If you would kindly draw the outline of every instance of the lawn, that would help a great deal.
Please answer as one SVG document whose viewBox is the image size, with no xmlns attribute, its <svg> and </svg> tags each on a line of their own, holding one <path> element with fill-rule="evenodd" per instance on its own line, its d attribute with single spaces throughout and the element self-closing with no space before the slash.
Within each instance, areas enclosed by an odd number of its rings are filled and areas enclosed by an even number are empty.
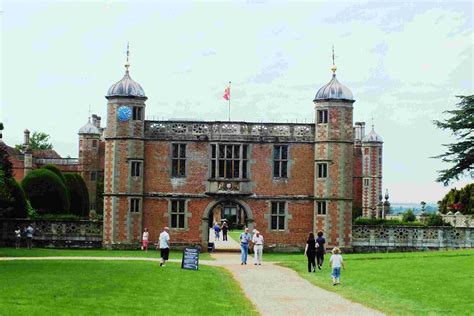
<svg viewBox="0 0 474 316">
<path fill-rule="evenodd" d="M 32 261 L 21 260 L 0 262 L 0 315 L 81 315 L 92 314 L 96 315 L 127 314 L 131 315 L 144 314 L 169 315 L 257 315 L 254 307 L 245 297 L 238 284 L 225 269 L 219 267 L 201 266 L 198 271 L 182 270 L 178 264 L 171 263 L 162 268 L 158 267 L 156 263 L 138 261 L 134 262 L 122 261 L 63 261 L 59 260 L 43 261 Z"/>
<path fill-rule="evenodd" d="M 228 234 L 230 237 L 239 243 L 240 243 L 240 234 L 244 231 L 242 230 L 231 230 L 233 231 L 229 231 Z"/>
<path fill-rule="evenodd" d="M 474 250 L 402 253 L 349 254 L 343 255 L 348 270 L 342 271 L 341 286 L 333 287 L 331 283 L 330 270 L 328 266 L 329 253 L 326 257 L 322 272 L 307 273 L 307 262 L 303 254 L 263 254 L 264 261 L 279 261 L 280 265 L 293 269 L 301 276 L 319 287 L 336 292 L 351 300 L 382 311 L 388 314 L 405 314 L 428 315 L 449 314 L 464 315 L 471 314 L 474 309 Z"/>
<path fill-rule="evenodd" d="M 0 248 L 0 257 L 40 257 L 63 256 L 77 256 L 100 257 L 133 257 L 156 258 L 160 258 L 160 252 L 155 250 L 150 250 L 146 252 L 139 250 L 116 250 L 94 249 L 57 249 L 35 248 L 29 250 L 25 248 L 16 249 L 14 248 Z M 181 259 L 182 255 L 182 251 L 170 251 L 170 258 Z M 200 260 L 213 260 L 208 252 L 200 253 Z"/>
</svg>

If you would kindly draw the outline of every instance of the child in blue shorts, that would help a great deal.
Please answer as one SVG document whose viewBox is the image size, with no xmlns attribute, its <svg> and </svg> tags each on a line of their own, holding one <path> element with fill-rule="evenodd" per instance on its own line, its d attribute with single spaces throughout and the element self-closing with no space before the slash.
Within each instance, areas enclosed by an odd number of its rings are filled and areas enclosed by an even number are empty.
<svg viewBox="0 0 474 316">
<path fill-rule="evenodd" d="M 333 286 L 340 284 L 340 278 L 341 266 L 345 271 L 345 268 L 343 260 L 341 253 L 341 251 L 338 247 L 334 247 L 331 252 L 332 252 L 332 254 L 329 261 L 330 263 L 330 267 L 332 267 L 332 272 Z"/>
</svg>

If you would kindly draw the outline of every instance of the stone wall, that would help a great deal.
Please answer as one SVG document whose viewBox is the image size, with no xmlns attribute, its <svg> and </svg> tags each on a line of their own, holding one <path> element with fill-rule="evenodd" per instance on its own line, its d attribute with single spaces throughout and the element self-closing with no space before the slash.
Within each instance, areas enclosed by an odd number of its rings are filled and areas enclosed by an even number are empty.
<svg viewBox="0 0 474 316">
<path fill-rule="evenodd" d="M 9 219 L 2 219 L 0 222 L 0 246 L 13 246 L 15 243 L 15 238 L 14 231 L 18 225 L 22 232 L 22 242 L 21 246 L 25 248 L 26 240 L 26 235 L 24 230 L 30 223 L 34 229 L 33 244 L 34 247 L 69 248 L 102 248 L 102 221 L 69 221 L 37 220 Z"/>
<path fill-rule="evenodd" d="M 472 228 L 438 227 L 402 226 L 375 226 L 353 225 L 353 236 L 352 245 L 355 252 L 371 252 L 381 250 L 397 250 L 395 251 L 414 250 L 439 249 L 445 248 L 449 249 L 460 248 L 472 248 L 474 244 L 471 233 Z"/>
</svg>

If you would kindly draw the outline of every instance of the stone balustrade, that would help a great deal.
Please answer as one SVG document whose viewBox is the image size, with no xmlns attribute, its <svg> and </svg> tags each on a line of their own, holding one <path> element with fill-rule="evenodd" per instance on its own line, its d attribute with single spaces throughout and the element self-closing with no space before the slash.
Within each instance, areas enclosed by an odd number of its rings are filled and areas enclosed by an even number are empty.
<svg viewBox="0 0 474 316">
<path fill-rule="evenodd" d="M 14 219 L 2 219 L 0 222 L 0 244 L 3 246 L 12 246 L 15 242 L 15 237 L 14 232 L 16 227 L 20 227 L 22 234 L 22 247 L 25 243 L 26 237 L 24 230 L 30 223 L 34 229 L 33 245 L 40 247 L 69 248 L 102 248 L 102 221 L 90 221 L 86 220 L 74 221 L 38 220 Z"/>
<path fill-rule="evenodd" d="M 372 226 L 366 225 L 353 225 L 352 242 L 355 251 L 396 250 L 434 249 L 449 248 L 472 248 L 474 243 L 471 237 L 471 228 L 441 227 L 400 226 L 382 226 L 376 225 Z"/>
<path fill-rule="evenodd" d="M 168 139 L 179 140 L 192 140 L 211 141 L 234 140 L 263 142 L 267 141 L 304 142 L 310 142 L 314 141 L 314 124 L 282 123 L 260 123 L 238 122 L 218 122 L 196 121 L 145 121 L 145 137 L 149 139 L 168 140 Z"/>
</svg>

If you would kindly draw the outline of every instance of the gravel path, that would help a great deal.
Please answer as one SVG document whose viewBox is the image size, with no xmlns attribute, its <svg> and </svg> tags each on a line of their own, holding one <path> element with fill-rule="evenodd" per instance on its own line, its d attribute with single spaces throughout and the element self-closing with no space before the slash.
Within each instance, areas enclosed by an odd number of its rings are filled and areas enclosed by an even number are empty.
<svg viewBox="0 0 474 316">
<path fill-rule="evenodd" d="M 216 260 L 200 260 L 200 264 L 225 267 L 229 270 L 240 284 L 245 294 L 254 304 L 261 315 L 383 315 L 382 313 L 350 301 L 335 293 L 324 290 L 312 284 L 299 276 L 295 271 L 267 262 L 260 266 L 252 265 L 253 260 L 249 257 L 249 265 L 240 266 L 240 254 L 220 253 L 215 253 L 211 256 Z M 0 261 L 29 260 L 92 260 L 143 261 L 160 262 L 159 258 L 121 257 L 0 257 Z M 170 262 L 182 262 L 178 259 L 171 259 Z"/>
<path fill-rule="evenodd" d="M 211 256 L 216 259 L 215 263 L 225 267 L 232 272 L 235 279 L 238 280 L 247 297 L 254 303 L 261 315 L 379 315 L 383 315 L 381 312 L 373 310 L 362 305 L 348 300 L 335 293 L 327 291 L 315 286 L 308 281 L 302 278 L 293 270 L 270 263 L 265 262 L 260 266 L 253 265 L 253 260 L 249 260 L 249 265 L 240 265 L 239 255 L 233 254 L 216 253 Z"/>
</svg>

